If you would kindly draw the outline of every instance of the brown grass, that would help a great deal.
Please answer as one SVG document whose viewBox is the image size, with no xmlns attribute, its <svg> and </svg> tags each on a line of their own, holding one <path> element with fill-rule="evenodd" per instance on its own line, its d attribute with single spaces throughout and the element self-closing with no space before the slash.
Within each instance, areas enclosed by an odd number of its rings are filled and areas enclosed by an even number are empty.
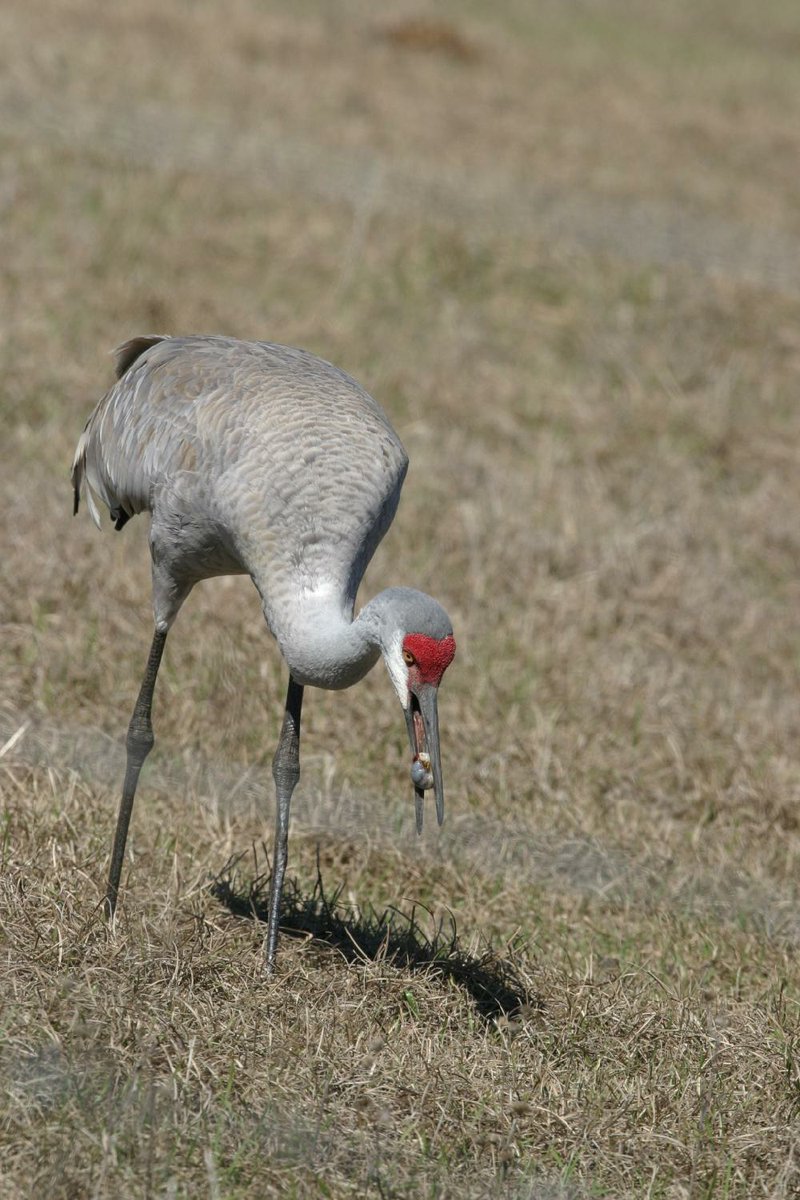
<svg viewBox="0 0 800 1200">
<path fill-rule="evenodd" d="M 435 16 L 477 54 L 408 53 L 380 31 L 429 18 L 426 8 L 399 3 L 379 21 L 370 7 L 258 3 L 98 6 L 71 2 L 6 5 L 0 18 L 0 355 L 4 432 L 0 754 L 1 883 L 0 1197 L 388 1196 L 786 1200 L 798 1194 L 798 881 L 800 779 L 798 386 L 800 295 L 796 178 L 800 133 L 794 6 L 774 0 L 755 13 L 743 4 L 439 4 Z M 123 736 L 150 636 L 145 522 L 103 537 L 71 513 L 67 466 L 82 422 L 112 375 L 108 350 L 136 332 L 227 331 L 303 345 L 350 369 L 389 409 L 413 459 L 402 507 L 363 591 L 402 581 L 437 594 L 454 617 L 460 650 L 440 697 L 449 816 L 415 838 L 401 714 L 380 669 L 350 693 L 309 695 L 288 868 L 301 911 L 313 908 L 318 869 L 347 938 L 388 910 L 417 915 L 426 938 L 453 914 L 466 970 L 507 963 L 526 1006 L 488 1019 L 459 979 L 391 958 L 386 937 L 347 956 L 316 938 L 284 939 L 277 978 L 262 978 L 262 927 L 232 914 L 210 890 L 228 860 L 240 854 L 238 893 L 262 874 L 272 808 L 270 768 L 286 681 L 248 581 L 228 578 L 198 587 L 171 635 L 155 704 L 156 743 L 136 805 L 120 921 L 109 931 L 98 914 L 121 773 Z"/>
<path fill-rule="evenodd" d="M 476 47 L 465 39 L 457 27 L 452 22 L 432 19 L 408 17 L 386 26 L 381 31 L 381 37 L 394 46 L 406 50 L 440 55 L 465 63 L 474 61 L 478 55 Z"/>
</svg>

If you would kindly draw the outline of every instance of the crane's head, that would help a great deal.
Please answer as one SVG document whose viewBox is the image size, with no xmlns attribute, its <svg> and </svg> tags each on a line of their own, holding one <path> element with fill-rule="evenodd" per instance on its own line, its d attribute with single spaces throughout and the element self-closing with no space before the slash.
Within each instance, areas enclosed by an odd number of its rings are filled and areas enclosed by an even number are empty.
<svg viewBox="0 0 800 1200">
<path fill-rule="evenodd" d="M 437 821 L 441 825 L 445 813 L 439 740 L 437 698 L 442 676 L 454 657 L 456 648 L 451 622 L 442 606 L 426 594 L 408 588 L 393 588 L 384 593 L 381 649 L 390 676 L 404 709 L 412 757 L 411 776 L 415 792 L 417 831 L 422 829 L 424 791 L 431 788 L 435 790 Z"/>
</svg>

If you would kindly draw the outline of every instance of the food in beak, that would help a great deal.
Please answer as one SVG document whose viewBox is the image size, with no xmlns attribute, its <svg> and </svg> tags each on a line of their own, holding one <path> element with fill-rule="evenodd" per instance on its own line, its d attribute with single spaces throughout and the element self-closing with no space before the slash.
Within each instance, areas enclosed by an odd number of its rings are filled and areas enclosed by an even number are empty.
<svg viewBox="0 0 800 1200">
<path fill-rule="evenodd" d="M 411 767 L 411 778 L 414 786 L 423 790 L 427 790 L 434 786 L 434 779 L 430 767 L 430 757 L 426 752 L 421 752 L 413 759 Z"/>
<path fill-rule="evenodd" d="M 411 777 L 415 787 L 426 790 L 434 786 L 434 781 L 431 769 L 431 760 L 426 748 L 427 744 L 425 728 L 421 713 L 416 705 L 412 703 L 413 715 L 413 733 L 415 753 L 414 754 L 411 769 Z"/>
<path fill-rule="evenodd" d="M 421 685 L 409 691 L 409 702 L 405 712 L 412 758 L 411 777 L 414 786 L 417 830 L 421 832 L 422 824 L 424 791 L 433 789 L 435 794 L 437 821 L 441 825 L 444 814 L 444 802 L 440 760 L 436 687 L 432 685 Z"/>
</svg>

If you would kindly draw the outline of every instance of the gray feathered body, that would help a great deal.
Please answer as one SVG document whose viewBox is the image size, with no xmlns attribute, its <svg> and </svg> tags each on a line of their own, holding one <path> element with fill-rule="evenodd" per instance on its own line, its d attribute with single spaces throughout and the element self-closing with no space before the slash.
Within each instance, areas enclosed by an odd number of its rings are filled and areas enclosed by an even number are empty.
<svg viewBox="0 0 800 1200">
<path fill-rule="evenodd" d="M 80 439 L 72 471 L 77 500 L 85 480 L 92 514 L 99 523 L 93 492 L 121 526 L 130 515 L 150 511 L 156 624 L 168 627 L 195 581 L 225 573 L 250 573 L 260 593 L 267 620 L 297 678 L 325 686 L 345 686 L 364 673 L 360 666 L 314 664 L 314 656 L 323 655 L 325 625 L 352 622 L 356 592 L 367 565 L 394 515 L 409 460 L 382 407 L 358 384 L 340 369 L 306 352 L 272 344 L 217 337 L 136 338 L 118 351 L 118 381 L 96 407 Z"/>
</svg>

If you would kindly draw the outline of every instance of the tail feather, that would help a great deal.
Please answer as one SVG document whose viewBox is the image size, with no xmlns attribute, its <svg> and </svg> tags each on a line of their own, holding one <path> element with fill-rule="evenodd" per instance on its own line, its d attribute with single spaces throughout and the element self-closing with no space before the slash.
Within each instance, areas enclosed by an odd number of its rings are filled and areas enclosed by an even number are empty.
<svg viewBox="0 0 800 1200">
<path fill-rule="evenodd" d="M 85 432 L 80 437 L 73 460 L 71 470 L 71 481 L 73 489 L 73 516 L 77 514 L 79 510 L 85 460 Z"/>
<path fill-rule="evenodd" d="M 149 482 L 146 462 L 138 461 L 136 448 L 131 449 L 135 435 L 119 434 L 134 409 L 140 386 L 146 376 L 146 371 L 128 373 L 147 351 L 170 338 L 166 336 L 152 334 L 132 338 L 115 350 L 115 371 L 118 381 L 99 403 L 87 422 L 77 446 L 72 466 L 73 514 L 78 514 L 82 495 L 84 496 L 92 518 L 98 528 L 102 528 L 100 510 L 107 509 L 116 529 L 120 530 L 134 514 L 148 507 Z"/>
<path fill-rule="evenodd" d="M 146 350 L 163 341 L 168 340 L 166 335 L 140 335 L 129 340 L 117 347 L 114 352 L 116 376 L 119 380 L 132 365 Z"/>
<path fill-rule="evenodd" d="M 87 439 L 85 429 L 79 440 L 72 466 L 71 479 L 73 490 L 73 515 L 78 514 L 81 494 L 85 487 L 86 498 L 90 514 L 97 528 L 101 528 L 100 516 L 89 481 L 86 477 L 86 449 Z"/>
</svg>

